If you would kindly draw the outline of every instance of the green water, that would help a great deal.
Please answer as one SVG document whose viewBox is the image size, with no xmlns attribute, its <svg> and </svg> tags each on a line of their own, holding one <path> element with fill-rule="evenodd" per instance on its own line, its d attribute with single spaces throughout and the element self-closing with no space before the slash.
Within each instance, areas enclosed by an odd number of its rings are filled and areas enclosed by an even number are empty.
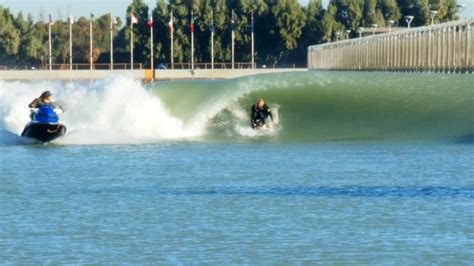
<svg viewBox="0 0 474 266">
<path fill-rule="evenodd" d="M 405 138 L 437 138 L 463 136 L 474 132 L 474 96 L 471 86 L 474 81 L 473 75 L 404 74 L 376 73 L 359 73 L 312 72 L 259 76 L 237 80 L 193 83 L 189 81 L 154 84 L 157 94 L 169 104 L 171 112 L 184 119 L 192 118 L 195 111 L 205 109 L 225 99 L 229 102 L 226 107 L 230 111 L 242 109 L 249 110 L 256 98 L 264 98 L 271 104 L 278 106 L 282 122 L 282 131 L 278 134 L 277 139 L 293 140 L 382 139 Z M 221 119 L 227 128 L 233 126 L 225 121 L 235 122 L 223 113 Z M 238 122 L 246 124 L 246 120 Z"/>
</svg>

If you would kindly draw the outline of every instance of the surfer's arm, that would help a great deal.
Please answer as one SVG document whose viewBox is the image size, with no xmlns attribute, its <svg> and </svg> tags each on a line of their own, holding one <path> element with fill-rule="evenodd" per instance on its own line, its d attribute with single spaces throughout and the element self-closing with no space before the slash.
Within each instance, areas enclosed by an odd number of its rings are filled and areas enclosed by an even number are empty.
<svg viewBox="0 0 474 266">
<path fill-rule="evenodd" d="M 251 109 L 251 120 L 254 121 L 256 117 L 256 112 L 257 114 L 256 109 L 256 108 L 254 105 Z"/>
<path fill-rule="evenodd" d="M 257 112 L 256 111 L 255 104 L 253 107 L 252 105 L 251 112 L 251 124 L 253 128 L 256 124 L 255 121 Z"/>
<path fill-rule="evenodd" d="M 274 122 L 273 116 L 270 108 L 267 108 L 267 112 L 269 116 L 270 117 L 272 122 Z"/>
</svg>

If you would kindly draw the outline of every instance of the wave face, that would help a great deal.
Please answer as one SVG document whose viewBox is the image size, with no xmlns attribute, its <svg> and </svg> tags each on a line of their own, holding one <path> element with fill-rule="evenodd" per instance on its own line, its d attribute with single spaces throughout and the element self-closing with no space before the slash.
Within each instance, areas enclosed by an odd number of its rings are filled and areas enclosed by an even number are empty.
<svg viewBox="0 0 474 266">
<path fill-rule="evenodd" d="M 474 134 L 474 92 L 471 88 L 474 81 L 474 75 L 417 74 L 411 73 L 298 72 L 293 73 L 261 75 L 239 79 L 212 81 L 179 81 L 159 82 L 146 85 L 127 77 L 118 77 L 92 82 L 9 82 L 1 81 L 0 130 L 18 135 L 28 120 L 28 102 L 45 90 L 52 90 L 56 99 L 61 101 L 67 109 L 61 119 L 68 127 L 70 133 L 59 142 L 83 144 L 151 142 L 155 141 L 189 139 L 208 140 L 232 140 L 265 139 L 277 141 L 294 141 L 369 140 L 395 140 L 412 139 L 416 140 L 466 138 Z M 257 98 L 263 98 L 271 106 L 279 121 L 270 131 L 261 132 L 249 128 L 249 109 Z"/>
</svg>

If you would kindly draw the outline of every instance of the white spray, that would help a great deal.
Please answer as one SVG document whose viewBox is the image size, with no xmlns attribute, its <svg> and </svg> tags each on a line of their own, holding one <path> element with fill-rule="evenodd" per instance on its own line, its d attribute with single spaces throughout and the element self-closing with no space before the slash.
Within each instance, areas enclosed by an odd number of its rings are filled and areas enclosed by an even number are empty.
<svg viewBox="0 0 474 266">
<path fill-rule="evenodd" d="M 39 96 L 42 91 L 49 90 L 53 92 L 55 100 L 60 100 L 67 111 L 61 116 L 61 121 L 68 126 L 68 134 L 58 142 L 63 143 L 87 144 L 104 143 L 124 143 L 145 142 L 158 139 L 181 138 L 194 136 L 196 132 L 183 130 L 183 122 L 169 114 L 158 97 L 149 94 L 139 81 L 128 78 L 118 77 L 88 84 L 88 82 L 81 83 L 41 82 L 29 83 L 0 81 L 1 92 L 0 97 L 1 101 L 0 114 L 2 118 L 0 125 L 0 130 L 5 130 L 16 134 L 20 134 L 24 126 L 29 120 L 27 104 L 33 99 Z"/>
<path fill-rule="evenodd" d="M 57 142 L 67 144 L 100 144 L 152 142 L 169 139 L 185 139 L 205 135 L 208 122 L 226 107 L 240 122 L 234 126 L 234 131 L 240 135 L 249 137 L 272 134 L 276 133 L 273 131 L 258 133 L 248 127 L 248 114 L 243 110 L 236 103 L 239 98 L 253 91 L 264 91 L 271 80 L 266 81 L 249 79 L 238 83 L 238 87 L 230 91 L 228 90 L 218 93 L 201 105 L 195 112 L 192 118 L 185 123 L 171 114 L 158 96 L 148 91 L 140 82 L 130 77 L 115 77 L 108 79 L 91 82 L 86 81 L 78 82 L 41 81 L 37 82 L 7 82 L 0 80 L 0 130 L 19 135 L 29 120 L 29 114 L 28 103 L 46 90 L 52 91 L 54 95 L 54 100 L 61 102 L 67 110 L 61 116 L 61 122 L 67 125 L 68 133 Z M 274 112 L 278 113 L 278 108 L 273 108 Z"/>
</svg>

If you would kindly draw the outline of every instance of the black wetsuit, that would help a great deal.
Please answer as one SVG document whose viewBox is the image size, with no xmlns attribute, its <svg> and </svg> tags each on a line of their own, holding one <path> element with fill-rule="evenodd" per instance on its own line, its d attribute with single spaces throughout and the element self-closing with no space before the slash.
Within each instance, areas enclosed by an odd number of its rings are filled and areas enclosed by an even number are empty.
<svg viewBox="0 0 474 266">
<path fill-rule="evenodd" d="M 252 128 L 258 128 L 264 125 L 265 125 L 265 121 L 269 116 L 273 121 L 273 117 L 270 109 L 266 104 L 261 108 L 259 108 L 255 105 L 252 106 L 251 113 L 251 124 Z"/>
</svg>

